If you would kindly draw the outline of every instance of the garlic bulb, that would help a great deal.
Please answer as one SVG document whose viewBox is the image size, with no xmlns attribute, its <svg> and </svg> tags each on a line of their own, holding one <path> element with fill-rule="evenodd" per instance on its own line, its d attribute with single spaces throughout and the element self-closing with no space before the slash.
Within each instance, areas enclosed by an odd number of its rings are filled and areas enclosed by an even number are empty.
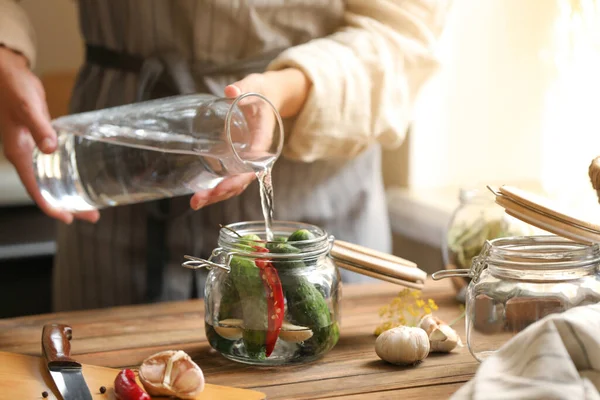
<svg viewBox="0 0 600 400">
<path fill-rule="evenodd" d="M 462 347 L 462 341 L 454 329 L 438 318 L 430 314 L 428 314 L 423 317 L 419 323 L 419 327 L 427 333 L 430 342 L 431 352 L 449 352 L 458 346 Z"/>
<path fill-rule="evenodd" d="M 201 369 L 191 359 L 188 354 L 182 351 L 174 351 L 170 350 L 157 353 L 149 357 L 142 362 L 139 372 L 139 378 L 147 392 L 152 396 L 174 396 L 183 399 L 195 399 L 198 394 L 204 390 L 204 377 Z"/>
<path fill-rule="evenodd" d="M 375 349 L 378 356 L 385 361 L 395 364 L 402 365 L 407 365 L 414 364 L 424 359 L 428 356 L 430 348 L 429 338 L 423 329 L 415 327 L 400 326 L 386 331 L 380 334 L 377 339 L 375 345 Z"/>
</svg>

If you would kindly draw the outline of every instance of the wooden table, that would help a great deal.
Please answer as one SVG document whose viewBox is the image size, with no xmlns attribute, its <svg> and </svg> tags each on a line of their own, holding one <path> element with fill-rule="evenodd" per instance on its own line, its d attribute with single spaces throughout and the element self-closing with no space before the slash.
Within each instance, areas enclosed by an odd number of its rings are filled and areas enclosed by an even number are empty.
<svg viewBox="0 0 600 400">
<path fill-rule="evenodd" d="M 168 349 L 180 349 L 188 352 L 202 368 L 209 383 L 255 389 L 266 393 L 269 399 L 313 399 L 320 398 L 353 400 L 361 398 L 376 399 L 398 398 L 403 400 L 447 398 L 474 374 L 478 365 L 465 347 L 455 349 L 451 354 L 432 354 L 422 363 L 413 367 L 397 367 L 381 361 L 375 353 L 373 330 L 379 322 L 378 308 L 389 303 L 401 287 L 386 283 L 363 285 L 346 285 L 343 289 L 341 336 L 337 346 L 322 359 L 307 365 L 265 368 L 252 367 L 231 362 L 211 350 L 204 333 L 204 306 L 202 300 L 196 300 L 95 310 L 40 315 L 0 320 L 0 350 L 41 356 L 40 341 L 42 326 L 50 322 L 70 324 L 73 328 L 72 353 L 78 361 L 89 364 L 113 367 L 135 367 L 146 357 L 155 352 Z M 450 280 L 436 282 L 428 281 L 422 297 L 432 297 L 441 307 L 435 314 L 448 322 L 461 315 L 459 304 L 455 302 Z M 463 320 L 454 326 L 465 341 Z"/>
</svg>

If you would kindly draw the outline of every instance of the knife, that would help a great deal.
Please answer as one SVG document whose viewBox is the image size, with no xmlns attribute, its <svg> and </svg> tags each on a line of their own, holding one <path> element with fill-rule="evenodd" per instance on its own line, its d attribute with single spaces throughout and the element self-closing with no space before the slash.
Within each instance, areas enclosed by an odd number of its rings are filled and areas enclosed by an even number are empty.
<svg viewBox="0 0 600 400">
<path fill-rule="evenodd" d="M 48 324 L 43 327 L 42 338 L 42 351 L 49 371 L 55 384 L 62 396 L 63 400 L 92 400 L 92 396 L 85 382 L 82 372 L 82 365 L 71 358 L 70 357 L 70 342 L 72 335 L 72 327 L 60 324 Z"/>
</svg>

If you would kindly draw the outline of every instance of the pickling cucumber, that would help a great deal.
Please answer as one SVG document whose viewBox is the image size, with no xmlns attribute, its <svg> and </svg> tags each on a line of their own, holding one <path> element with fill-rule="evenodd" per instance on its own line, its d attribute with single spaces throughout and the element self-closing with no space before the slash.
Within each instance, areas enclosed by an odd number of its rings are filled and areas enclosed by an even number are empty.
<svg viewBox="0 0 600 400">
<path fill-rule="evenodd" d="M 265 247 L 265 243 L 258 235 L 254 234 L 250 234 L 248 235 L 244 235 L 240 240 L 240 244 L 252 247 L 253 246 Z"/>
<path fill-rule="evenodd" d="M 270 252 L 274 253 L 285 254 L 297 254 L 301 252 L 301 250 L 287 243 L 274 243 L 270 242 L 267 246 Z"/>
<path fill-rule="evenodd" d="M 284 294 L 286 298 L 288 312 L 294 324 L 311 328 L 315 334 L 305 344 L 307 353 L 317 354 L 337 343 L 337 328 L 333 327 L 330 311 L 323 293 L 301 273 L 307 267 L 302 260 L 272 261 L 280 272 L 280 278 Z M 287 243 L 275 246 L 271 249 L 271 253 L 280 253 L 289 254 L 300 253 L 300 250 Z"/>
<path fill-rule="evenodd" d="M 236 319 L 242 317 L 240 306 L 240 298 L 237 289 L 234 284 L 231 274 L 224 273 L 226 274 L 221 287 L 222 291 L 221 296 L 221 300 L 219 304 L 218 321 L 229 319 Z"/>
<path fill-rule="evenodd" d="M 339 328 L 338 323 L 334 321 L 331 325 L 313 330 L 313 336 L 305 342 L 301 352 L 307 355 L 311 355 L 320 354 L 333 348 L 337 343 L 339 339 Z"/>
<path fill-rule="evenodd" d="M 242 308 L 242 318 L 244 322 L 243 336 L 243 340 L 248 356 L 257 359 L 266 359 L 266 334 L 268 327 L 268 311 L 265 290 L 260 275 L 260 270 L 255 265 L 252 259 L 235 256 L 233 256 L 230 264 L 231 268 L 230 274 L 239 295 Z"/>
<path fill-rule="evenodd" d="M 321 292 L 304 276 L 296 274 L 286 274 L 281 277 L 282 285 L 287 302 L 288 310 L 295 324 L 302 326 L 306 326 L 312 329 L 325 327 L 331 325 L 331 315 L 326 301 Z"/>
<path fill-rule="evenodd" d="M 290 242 L 301 241 L 312 240 L 316 238 L 314 234 L 308 230 L 306 229 L 301 229 L 294 232 L 288 237 L 287 241 Z"/>
</svg>

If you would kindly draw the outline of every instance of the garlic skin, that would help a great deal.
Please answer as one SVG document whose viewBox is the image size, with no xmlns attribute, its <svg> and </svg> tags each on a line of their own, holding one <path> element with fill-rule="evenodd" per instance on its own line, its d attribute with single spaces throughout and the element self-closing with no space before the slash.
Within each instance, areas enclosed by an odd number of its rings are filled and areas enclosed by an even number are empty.
<svg viewBox="0 0 600 400">
<path fill-rule="evenodd" d="M 458 346 L 462 347 L 463 345 L 460 338 L 454 329 L 438 318 L 430 314 L 428 314 L 423 317 L 419 323 L 419 327 L 427 333 L 430 342 L 431 352 L 450 352 Z"/>
<path fill-rule="evenodd" d="M 423 360 L 428 356 L 430 349 L 430 342 L 426 332 L 422 329 L 417 327 L 400 326 L 386 331 L 382 333 L 377 337 L 375 345 L 375 351 L 380 358 L 390 363 L 400 365 L 411 365 Z"/>
<path fill-rule="evenodd" d="M 203 391 L 205 382 L 202 371 L 198 365 L 192 361 L 188 354 L 182 351 L 176 351 L 170 350 L 157 353 L 145 359 L 140 366 L 139 377 L 146 391 L 152 396 L 173 396 L 182 399 L 195 399 L 197 395 Z"/>
</svg>

